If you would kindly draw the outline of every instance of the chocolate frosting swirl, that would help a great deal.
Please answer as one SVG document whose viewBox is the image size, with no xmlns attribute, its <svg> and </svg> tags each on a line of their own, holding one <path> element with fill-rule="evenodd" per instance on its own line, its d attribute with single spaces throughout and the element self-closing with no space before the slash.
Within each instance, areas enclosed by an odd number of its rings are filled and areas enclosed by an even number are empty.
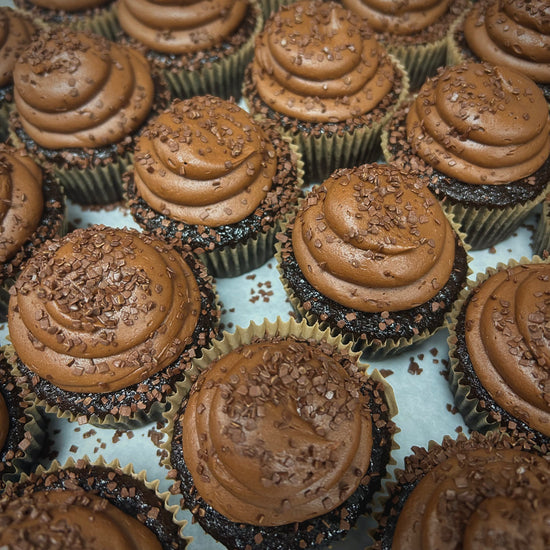
<svg viewBox="0 0 550 550">
<path fill-rule="evenodd" d="M 466 309 L 465 326 L 465 341 L 474 370 L 481 383 L 498 405 L 536 430 L 550 437 L 550 333 L 548 328 L 550 319 L 550 265 L 544 263 L 520 265 L 497 272 L 477 288 Z"/>
<path fill-rule="evenodd" d="M 410 108 L 407 118 L 407 138 L 415 153 L 442 173 L 467 183 L 476 184 L 504 184 L 529 176 L 542 166 L 550 154 L 550 120 L 547 103 L 542 93 L 533 81 L 521 74 L 504 67 L 495 67 L 485 64 L 467 62 L 460 65 L 446 68 L 424 84 Z"/>
<path fill-rule="evenodd" d="M 30 19 L 15 11 L 8 7 L 0 7 L 0 88 L 11 84 L 13 70 L 17 59 L 27 45 L 31 42 L 33 34 L 36 32 L 36 28 Z"/>
<path fill-rule="evenodd" d="M 420 32 L 436 22 L 449 10 L 453 0 L 404 0 L 397 2 L 393 0 L 342 0 L 343 5 L 367 20 L 369 25 L 378 32 L 386 32 L 399 35 L 409 35 Z"/>
<path fill-rule="evenodd" d="M 494 64 L 506 66 L 528 76 L 537 82 L 550 84 L 550 6 L 546 0 L 491 0 L 475 3 L 464 22 L 464 36 L 469 47 L 479 58 Z"/>
<path fill-rule="evenodd" d="M 372 32 L 363 20 L 337 3 L 305 0 L 282 8 L 267 21 L 263 31 L 257 38 L 251 76 L 258 93 L 266 104 L 276 111 L 300 120 L 315 122 L 338 122 L 372 111 L 393 88 L 396 76 L 391 60 L 375 39 Z"/>
<path fill-rule="evenodd" d="M 23 53 L 14 67 L 14 96 L 17 109 L 24 130 L 36 143 L 48 149 L 98 147 L 119 142 L 136 130 L 149 114 L 153 103 L 154 87 L 148 63 L 140 53 L 127 47 L 113 43 L 102 37 L 90 33 L 71 31 L 66 28 L 59 28 L 41 34 Z"/>
<path fill-rule="evenodd" d="M 319 345 L 289 338 L 255 342 L 232 351 L 216 360 L 201 376 L 193 388 L 182 419 L 183 436 L 182 443 L 184 458 L 198 492 L 205 501 L 231 521 L 266 526 L 274 526 L 303 521 L 322 515 L 340 505 L 355 491 L 369 467 L 372 447 L 372 423 L 368 397 L 361 392 L 361 374 L 345 367 Z"/>
<path fill-rule="evenodd" d="M 164 53 L 180 55 L 207 49 L 221 42 L 235 31 L 244 21 L 249 4 L 248 0 L 187 0 L 183 2 L 172 0 L 119 0 L 118 5 L 118 17 L 121 27 L 127 34 L 153 50 Z"/>
<path fill-rule="evenodd" d="M 480 550 L 508 548 L 545 548 L 550 534 L 547 518 L 550 502 L 547 492 L 550 466 L 544 458 L 533 453 L 514 448 L 487 448 L 465 448 L 443 460 L 443 452 L 439 464 L 432 468 L 418 483 L 408 498 L 399 516 L 392 543 L 392 550 L 403 550 L 408 549 L 429 550 L 439 548 L 460 548 L 466 550 Z"/>
<path fill-rule="evenodd" d="M 44 203 L 42 187 L 42 172 L 39 166 L 23 153 L 10 148 L 4 145 L 0 145 L 0 261 L 5 262 L 10 260 L 30 237 L 39 225 L 44 207 Z"/>
<path fill-rule="evenodd" d="M 320 292 L 336 302 L 359 311 L 372 312 L 406 310 L 424 303 L 437 294 L 449 279 L 455 257 L 455 235 L 438 202 L 417 178 L 388 165 L 371 164 L 351 169 L 338 170 L 320 186 L 313 189 L 303 202 L 294 222 L 292 241 L 295 257 L 306 279 Z"/>
<path fill-rule="evenodd" d="M 53 10 L 62 10 L 66 12 L 75 12 L 82 11 L 102 6 L 113 0 L 28 0 L 33 4 L 42 8 Z"/>
<path fill-rule="evenodd" d="M 132 230 L 93 226 L 87 229 L 79 229 L 45 247 L 27 263 L 16 283 L 10 301 L 8 319 L 10 337 L 18 355 L 25 365 L 41 377 L 67 391 L 100 393 L 110 392 L 139 383 L 173 362 L 190 342 L 200 311 L 200 291 L 192 272 L 182 256 L 160 240 Z"/>
<path fill-rule="evenodd" d="M 273 147 L 262 129 L 248 113 L 232 102 L 209 96 L 202 96 L 182 101 L 175 100 L 170 107 L 148 126 L 140 138 L 136 148 L 134 168 L 134 181 L 139 195 L 156 211 L 188 224 L 215 227 L 238 222 L 253 213 L 272 187 L 272 181 L 277 169 L 277 158 Z"/>
<path fill-rule="evenodd" d="M 0 546 L 10 548 L 32 548 L 36 550 L 48 550 L 59 545 L 60 536 L 67 543 L 62 547 L 70 547 L 88 550 L 95 550 L 99 548 L 114 548 L 122 550 L 161 550 L 162 546 L 154 533 L 136 519 L 98 495 L 81 489 L 69 490 L 54 489 L 47 491 L 31 492 L 10 500 L 3 506 L 0 535 Z"/>
</svg>

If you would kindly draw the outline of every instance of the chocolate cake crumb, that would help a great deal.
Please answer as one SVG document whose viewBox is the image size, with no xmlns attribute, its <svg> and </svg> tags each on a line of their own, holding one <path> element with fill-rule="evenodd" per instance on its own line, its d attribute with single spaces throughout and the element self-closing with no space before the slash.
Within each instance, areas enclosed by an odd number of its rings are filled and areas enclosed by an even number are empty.
<svg viewBox="0 0 550 550">
<path fill-rule="evenodd" d="M 414 357 L 410 357 L 409 361 L 408 372 L 409 374 L 416 375 L 420 375 L 423 371 L 423 370 L 415 360 L 414 362 Z"/>
<path fill-rule="evenodd" d="M 386 378 L 394 374 L 394 371 L 390 369 L 379 369 L 380 374 L 385 378 Z"/>
</svg>

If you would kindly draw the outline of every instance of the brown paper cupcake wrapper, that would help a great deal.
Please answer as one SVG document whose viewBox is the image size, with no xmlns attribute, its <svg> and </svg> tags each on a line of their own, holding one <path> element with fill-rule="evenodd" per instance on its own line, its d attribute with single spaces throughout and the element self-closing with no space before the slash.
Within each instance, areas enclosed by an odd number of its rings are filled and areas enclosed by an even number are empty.
<svg viewBox="0 0 550 550">
<path fill-rule="evenodd" d="M 252 0 L 251 4 L 255 7 L 257 14 L 256 25 L 248 40 L 233 53 L 203 67 L 198 70 L 190 71 L 184 68 L 179 70 L 163 70 L 162 74 L 167 82 L 173 97 L 188 98 L 198 95 L 211 94 L 226 99 L 233 97 L 237 100 L 241 95 L 241 90 L 245 68 L 253 57 L 255 38 L 262 29 L 264 21 L 261 8 L 256 0 Z"/>
<path fill-rule="evenodd" d="M 11 462 L 14 471 L 4 473 L 0 475 L 0 494 L 1 492 L 1 482 L 14 481 L 18 479 L 22 473 L 27 472 L 32 468 L 41 452 L 44 441 L 46 437 L 46 425 L 44 419 L 35 405 L 27 395 L 24 400 L 26 405 L 25 412 L 26 419 L 25 428 L 25 440 L 20 443 L 19 447 L 23 454 L 14 458 Z M 10 364 L 12 375 L 17 379 L 21 379 L 21 374 L 17 368 Z"/>
<path fill-rule="evenodd" d="M 368 125 L 357 127 L 350 132 L 328 134 L 324 132 L 314 136 L 308 133 L 302 132 L 295 133 L 283 130 L 299 147 L 302 152 L 307 181 L 324 181 L 336 169 L 342 167 L 351 167 L 377 160 L 380 156 L 380 138 L 382 130 L 395 111 L 407 97 L 409 93 L 409 75 L 399 60 L 391 55 L 394 64 L 402 76 L 402 89 L 394 105 L 390 107 L 380 120 Z"/>
<path fill-rule="evenodd" d="M 275 221 L 273 226 L 267 232 L 258 234 L 255 238 L 251 238 L 244 242 L 236 245 L 219 248 L 198 255 L 199 260 L 207 267 L 209 273 L 218 278 L 235 277 L 258 268 L 274 256 L 276 235 L 279 232 L 282 220 L 280 219 Z M 303 187 L 304 181 L 304 164 L 298 148 L 288 137 L 284 137 L 297 160 L 297 175 L 295 185 L 299 188 Z"/>
<path fill-rule="evenodd" d="M 100 13 L 74 18 L 69 24 L 70 27 L 76 30 L 87 30 L 105 37 L 112 41 L 116 40 L 118 28 L 118 21 L 115 8 L 115 2 L 112 2 L 112 5 L 101 9 Z"/>
<path fill-rule="evenodd" d="M 479 399 L 470 395 L 470 387 L 464 378 L 464 373 L 460 372 L 460 364 L 455 352 L 456 348 L 456 328 L 457 318 L 466 300 L 472 291 L 479 286 L 491 276 L 504 269 L 513 267 L 520 264 L 541 263 L 547 263 L 537 255 L 530 258 L 523 257 L 518 261 L 511 258 L 508 263 L 498 263 L 496 268 L 488 267 L 485 272 L 477 274 L 475 281 L 469 281 L 469 286 L 463 289 L 451 312 L 449 322 L 449 334 L 448 341 L 450 362 L 449 367 L 449 384 L 456 406 L 470 430 L 484 433 L 501 429 L 501 424 L 491 418 L 489 412 L 483 406 Z"/>
<path fill-rule="evenodd" d="M 127 153 L 117 156 L 116 161 L 111 161 L 104 166 L 100 165 L 91 168 L 81 169 L 74 167 L 60 169 L 55 164 L 35 158 L 36 162 L 50 168 L 56 178 L 63 187 L 67 198 L 81 205 L 104 205 L 114 203 L 123 200 L 123 189 L 122 176 L 133 161 L 133 154 Z M 26 148 L 17 135 L 12 126 L 10 130 L 10 140 L 16 148 Z"/>
<path fill-rule="evenodd" d="M 451 26 L 447 36 L 447 48 L 445 64 L 449 66 L 455 65 L 465 61 L 467 57 L 464 52 L 459 43 L 459 35 L 463 33 L 463 24 L 466 17 L 472 8 L 471 7 L 465 11 Z"/>
<path fill-rule="evenodd" d="M 505 208 L 498 208 L 482 207 L 476 208 L 459 204 L 453 204 L 449 201 L 442 201 L 442 207 L 449 213 L 453 214 L 455 219 L 460 225 L 461 229 L 466 235 L 466 242 L 475 250 L 491 247 L 510 236 L 520 225 L 536 205 L 543 201 L 550 190 L 550 181 L 545 189 L 535 198 L 525 203 Z"/>
<path fill-rule="evenodd" d="M 360 354 L 352 349 L 352 343 L 346 343 L 340 335 L 332 335 L 328 329 L 324 329 L 318 324 L 309 324 L 304 321 L 299 322 L 292 318 L 284 320 L 277 316 L 276 321 L 272 322 L 265 318 L 262 324 L 251 323 L 248 327 L 237 326 L 234 333 L 223 332 L 221 339 L 215 340 L 209 348 L 204 350 L 202 357 L 193 360 L 193 365 L 189 373 L 191 380 L 196 380 L 200 373 L 208 368 L 211 363 L 223 355 L 242 345 L 249 344 L 256 338 L 279 336 L 283 337 L 292 336 L 302 339 L 312 339 L 316 341 L 325 341 L 339 351 L 357 359 L 358 363 L 370 376 L 383 385 L 387 402 L 390 418 L 396 417 L 398 410 L 397 405 L 392 387 L 376 369 L 369 373 L 367 365 L 359 363 Z M 163 461 L 164 465 L 170 467 L 170 452 L 174 420 L 179 410 L 182 401 L 189 391 L 189 386 L 184 382 L 175 394 L 168 399 L 170 407 L 163 415 L 168 422 L 162 430 L 166 436 L 161 445 L 167 453 Z"/>
<path fill-rule="evenodd" d="M 264 17 L 264 20 L 268 18 L 270 14 L 279 10 L 283 6 L 290 5 L 298 0 L 258 0 L 261 5 Z"/>
<path fill-rule="evenodd" d="M 384 342 L 374 339 L 356 339 L 350 333 L 346 333 L 337 328 L 331 328 L 329 323 L 320 319 L 317 315 L 310 310 L 306 310 L 285 277 L 281 267 L 281 254 L 282 248 L 281 243 L 277 241 L 275 257 L 281 282 L 291 304 L 296 312 L 311 325 L 318 324 L 322 330 L 328 330 L 334 337 L 338 336 L 342 338 L 342 342 L 352 347 L 353 351 L 361 354 L 364 359 L 373 359 L 378 360 L 397 355 L 424 341 L 441 330 L 447 328 L 449 324 L 449 315 L 446 316 L 446 321 L 432 331 L 426 330 L 410 338 L 388 339 Z M 466 253 L 469 266 L 473 258 L 468 254 L 470 247 L 464 240 L 465 236 L 453 219 L 452 215 L 446 215 L 451 225 L 462 241 Z M 287 225 L 294 215 L 290 213 L 282 224 L 281 232 L 285 231 Z M 468 267 L 467 277 L 473 271 Z"/>
<path fill-rule="evenodd" d="M 80 469 L 89 465 L 122 471 L 121 473 L 134 479 L 140 482 L 149 490 L 154 492 L 159 501 L 167 512 L 172 515 L 172 521 L 178 530 L 179 536 L 188 544 L 192 541 L 192 537 L 187 537 L 183 535 L 183 530 L 188 522 L 177 518 L 180 508 L 179 506 L 169 504 L 170 494 L 168 491 L 162 492 L 159 489 L 159 480 L 148 481 L 145 469 L 139 472 L 135 472 L 133 464 L 127 464 L 122 468 L 118 459 L 108 463 L 102 455 L 92 462 L 87 455 L 82 458 L 77 460 L 70 456 L 62 466 L 57 460 L 53 461 L 47 469 L 39 464 L 33 474 L 37 476 L 42 476 L 45 474 L 54 474 L 62 470 L 75 468 Z M 26 473 L 22 474 L 19 482 L 23 483 L 31 479 Z"/>
<path fill-rule="evenodd" d="M 114 203 L 123 200 L 123 191 L 122 176 L 132 162 L 133 155 L 127 154 L 118 157 L 117 162 L 111 162 L 104 166 L 99 166 L 89 169 L 70 168 L 62 170 L 54 169 L 56 179 L 62 184 L 69 199 L 81 205 L 102 205 Z"/>
<path fill-rule="evenodd" d="M 544 258 L 547 258 L 550 251 L 550 193 L 542 203 L 542 208 L 538 225 L 533 237 L 533 249 L 534 253 Z"/>
<path fill-rule="evenodd" d="M 411 90 L 416 90 L 423 84 L 427 77 L 432 76 L 436 73 L 437 68 L 445 64 L 447 53 L 447 37 L 430 44 L 395 45 L 390 42 L 386 44 L 387 50 L 403 64 L 409 76 Z"/>
</svg>

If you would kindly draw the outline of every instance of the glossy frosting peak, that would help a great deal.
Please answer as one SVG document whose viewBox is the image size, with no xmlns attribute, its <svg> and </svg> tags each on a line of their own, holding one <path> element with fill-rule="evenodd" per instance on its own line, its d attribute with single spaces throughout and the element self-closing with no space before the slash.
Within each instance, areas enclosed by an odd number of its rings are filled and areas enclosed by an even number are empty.
<svg viewBox="0 0 550 550">
<path fill-rule="evenodd" d="M 270 189 L 277 167 L 277 158 L 273 147 L 261 128 L 248 113 L 232 102 L 209 96 L 202 96 L 183 101 L 177 100 L 148 127 L 139 139 L 136 150 L 134 168 L 134 181 L 140 196 L 155 210 L 183 223 L 215 227 L 238 222 L 253 213 Z"/>
<path fill-rule="evenodd" d="M 118 5 L 118 17 L 121 27 L 127 34 L 153 50 L 170 54 L 183 54 L 192 53 L 209 48 L 220 43 L 234 32 L 244 21 L 249 4 L 248 0 L 188 0 L 184 1 L 168 0 L 119 0 Z"/>
<path fill-rule="evenodd" d="M 268 340 L 243 346 L 219 358 L 201 376 L 192 390 L 182 421 L 184 458 L 200 496 L 215 509 L 232 521 L 259 525 L 272 526 L 304 521 L 328 512 L 341 504 L 355 491 L 369 467 L 372 447 L 372 423 L 368 397 L 361 392 L 361 375 L 340 363 L 320 345 L 290 339 Z"/>
<path fill-rule="evenodd" d="M 153 102 L 154 88 L 149 66 L 143 56 L 136 51 L 112 42 L 100 36 L 63 28 L 42 33 L 23 53 L 16 64 L 14 71 L 14 95 L 17 109 L 23 128 L 32 139 L 40 145 L 48 149 L 98 147 L 119 142 L 138 128 L 149 114 Z"/>
<path fill-rule="evenodd" d="M 547 104 L 541 91 L 531 79 L 504 67 L 494 67 L 487 64 L 466 63 L 447 68 L 423 85 L 410 109 L 407 119 L 407 137 L 415 153 L 440 172 L 464 182 L 474 184 L 503 184 L 526 177 L 534 173 L 546 160 L 550 153 L 550 120 Z"/>
<path fill-rule="evenodd" d="M 0 10 L 0 87 L 6 86 L 12 82 L 12 74 L 17 59 L 24 49 L 31 41 L 33 35 L 36 31 L 36 28 L 30 19 L 26 18 L 19 13 L 7 7 L 2 7 Z"/>
<path fill-rule="evenodd" d="M 336 122 L 371 112 L 394 87 L 395 70 L 390 59 L 374 38 L 372 32 L 360 18 L 336 3 L 306 0 L 284 7 L 267 21 L 263 31 L 257 38 L 255 55 L 252 66 L 252 79 L 262 100 L 277 112 L 302 120 L 314 122 Z"/>
<path fill-rule="evenodd" d="M 499 271 L 477 288 L 467 307 L 465 322 L 465 331 L 466 344 L 474 370 L 481 383 L 498 405 L 536 430 L 550 437 L 550 309 L 550 265 L 542 263 L 522 265 Z"/>
<path fill-rule="evenodd" d="M 433 24 L 447 12 L 453 0 L 403 0 L 399 1 L 391 0 L 342 0 L 344 6 L 366 19 L 369 25 L 378 32 L 386 32 L 399 35 L 408 35 L 419 32 Z"/>
<path fill-rule="evenodd" d="M 137 383 L 151 376 L 174 361 L 191 339 L 200 311 L 200 292 L 193 274 L 181 255 L 157 239 L 132 230 L 93 226 L 87 229 L 79 229 L 45 247 L 28 262 L 16 283 L 10 301 L 8 324 L 11 340 L 19 357 L 28 368 L 62 389 L 78 392 L 111 392 Z"/>
<path fill-rule="evenodd" d="M 37 228 L 40 222 L 44 206 L 42 183 L 43 176 L 40 168 L 31 158 L 4 145 L 0 145 L 0 261 L 7 262 L 17 253 Z"/>
<path fill-rule="evenodd" d="M 313 189 L 304 200 L 295 220 L 292 238 L 294 254 L 304 276 L 321 293 L 338 303 L 360 311 L 373 312 L 406 310 L 427 302 L 448 282 L 455 256 L 455 235 L 438 202 L 419 180 L 387 165 L 375 164 L 337 171 L 320 186 Z"/>
<path fill-rule="evenodd" d="M 139 521 L 105 499 L 91 492 L 80 489 L 69 490 L 54 489 L 28 493 L 8 501 L 2 507 L 2 529 L 0 529 L 0 547 L 5 548 L 31 548 L 35 550 L 49 550 L 53 548 L 69 547 L 85 550 L 105 550 L 111 548 L 119 550 L 161 550 L 161 545 L 155 534 Z M 67 544 L 59 545 L 60 537 Z"/>
<path fill-rule="evenodd" d="M 444 458 L 444 450 L 435 459 L 441 462 L 432 468 L 420 480 L 408 498 L 399 516 L 392 543 L 392 550 L 430 550 L 439 549 L 490 550 L 520 548 L 542 549 L 547 547 L 550 530 L 548 526 L 548 513 L 550 502 L 547 492 L 550 467 L 545 459 L 533 453 L 513 448 L 468 448 L 457 450 L 455 455 Z"/>
<path fill-rule="evenodd" d="M 527 75 L 537 82 L 550 83 L 550 3 L 546 0 L 489 0 L 475 3 L 464 21 L 464 36 L 469 47 L 479 58 L 494 64 L 506 66 Z"/>
</svg>

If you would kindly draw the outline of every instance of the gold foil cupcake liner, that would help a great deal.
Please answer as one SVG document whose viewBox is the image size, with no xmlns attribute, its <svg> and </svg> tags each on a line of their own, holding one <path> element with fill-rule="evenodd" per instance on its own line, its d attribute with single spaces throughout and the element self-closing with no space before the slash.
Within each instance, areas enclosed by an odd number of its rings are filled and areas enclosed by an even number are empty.
<svg viewBox="0 0 550 550">
<path fill-rule="evenodd" d="M 153 492 L 166 511 L 172 516 L 172 521 L 178 530 L 179 537 L 189 544 L 193 538 L 184 536 L 183 531 L 188 522 L 177 517 L 180 511 L 180 506 L 169 504 L 170 494 L 168 491 L 161 492 L 159 488 L 160 481 L 157 479 L 149 482 L 145 469 L 135 473 L 133 464 L 127 464 L 122 467 L 118 459 L 108 463 L 101 454 L 97 459 L 92 462 L 87 455 L 77 460 L 70 456 L 62 466 L 57 460 L 53 460 L 47 470 L 43 465 L 38 465 L 32 474 L 37 477 L 52 474 L 69 469 L 82 469 L 88 466 L 96 467 L 100 467 L 113 470 L 130 477 L 144 485 L 148 490 Z M 23 473 L 20 478 L 19 483 L 27 482 L 30 478 L 30 475 Z"/>
<path fill-rule="evenodd" d="M 533 249 L 534 253 L 544 258 L 547 258 L 550 251 L 550 193 L 542 203 L 542 208 L 539 221 L 533 237 Z"/>
<path fill-rule="evenodd" d="M 46 437 L 46 425 L 43 417 L 30 397 L 28 395 L 24 397 L 26 423 L 25 424 L 25 439 L 18 445 L 23 455 L 14 457 L 11 461 L 13 471 L 0 474 L 0 481 L 5 482 L 17 480 L 23 472 L 28 472 L 36 461 L 41 452 L 44 441 Z M 21 377 L 19 370 L 8 361 L 12 376 L 17 380 L 19 389 L 25 392 L 25 388 L 19 385 L 19 381 Z M 0 484 L 0 494 L 1 492 L 1 482 Z"/>
<path fill-rule="evenodd" d="M 276 236 L 280 229 L 282 219 L 277 219 L 267 232 L 261 232 L 255 237 L 234 246 L 228 246 L 221 248 L 215 248 L 211 251 L 202 253 L 197 255 L 199 259 L 207 268 L 209 273 L 218 278 L 235 277 L 258 268 L 272 258 L 275 250 Z M 304 181 L 304 164 L 297 146 L 285 135 L 283 139 L 288 142 L 291 153 L 296 159 L 296 168 L 297 176 L 295 182 L 297 188 L 303 187 Z"/>
<path fill-rule="evenodd" d="M 161 71 L 168 85 L 173 97 L 188 98 L 199 95 L 211 94 L 226 99 L 232 98 L 237 99 L 241 97 L 241 90 L 244 73 L 246 67 L 253 57 L 255 39 L 263 27 L 264 20 L 261 8 L 257 0 L 251 0 L 250 3 L 256 14 L 256 25 L 247 41 L 239 47 L 236 51 L 213 62 L 207 63 L 199 69 L 191 71 L 185 68 L 174 70 L 166 69 Z"/>
<path fill-rule="evenodd" d="M 318 323 L 323 330 L 329 330 L 333 336 L 340 336 L 343 343 L 352 346 L 353 351 L 359 353 L 364 359 L 373 360 L 379 360 L 400 354 L 423 342 L 441 330 L 448 328 L 450 316 L 446 315 L 446 320 L 432 331 L 426 330 L 417 334 L 410 338 L 403 337 L 396 339 L 389 338 L 383 342 L 377 339 L 369 339 L 368 337 L 357 339 L 350 334 L 335 327 L 331 328 L 329 323 L 321 319 L 313 312 L 305 308 L 285 277 L 281 267 L 282 261 L 281 255 L 282 249 L 281 243 L 277 241 L 275 257 L 282 285 L 294 310 L 311 325 Z M 458 225 L 454 222 L 453 217 L 445 212 L 453 230 L 459 236 L 467 256 L 468 268 L 466 278 L 473 272 L 469 266 L 473 258 L 468 254 L 471 246 L 464 240 L 465 236 Z M 293 214 L 289 214 L 282 225 L 281 232 L 285 232 L 287 225 L 293 220 Z"/>
<path fill-rule="evenodd" d="M 470 281 L 467 287 L 463 289 L 451 312 L 449 322 L 449 335 L 447 341 L 449 348 L 449 384 L 456 406 L 470 430 L 485 433 L 489 431 L 496 431 L 501 429 L 501 424 L 490 418 L 489 411 L 485 409 L 480 400 L 470 394 L 470 387 L 464 378 L 464 373 L 460 371 L 460 363 L 455 353 L 457 340 L 456 333 L 457 319 L 468 297 L 474 289 L 478 287 L 491 276 L 502 270 L 524 264 L 548 263 L 537 255 L 530 258 L 523 257 L 518 261 L 512 258 L 506 263 L 499 262 L 496 267 L 489 267 L 483 272 L 477 274 L 475 281 Z"/>
</svg>

